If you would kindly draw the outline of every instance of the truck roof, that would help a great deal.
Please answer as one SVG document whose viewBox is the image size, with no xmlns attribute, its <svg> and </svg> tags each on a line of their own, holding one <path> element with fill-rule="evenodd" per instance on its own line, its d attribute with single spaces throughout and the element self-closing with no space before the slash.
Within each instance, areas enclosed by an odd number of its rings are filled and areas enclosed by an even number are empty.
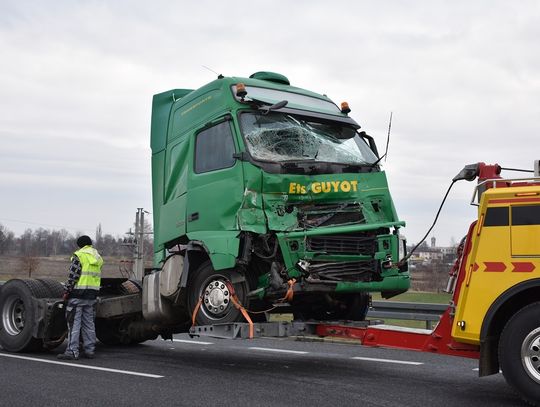
<svg viewBox="0 0 540 407">
<path fill-rule="evenodd" d="M 224 111 L 229 111 L 239 103 L 235 98 L 231 90 L 233 86 L 242 83 L 248 87 L 264 88 L 296 94 L 334 104 L 334 102 L 325 95 L 289 85 L 289 80 L 283 75 L 271 72 L 262 71 L 254 74 L 248 78 L 238 77 L 221 77 L 195 90 L 187 89 L 173 89 L 154 95 L 152 108 L 151 147 L 154 153 L 165 148 L 167 134 L 169 130 L 169 125 L 173 125 L 171 131 L 175 132 L 178 120 L 169 121 L 171 112 L 180 110 L 183 124 L 190 123 L 195 126 L 202 121 L 209 120 L 211 116 Z M 336 106 L 335 113 L 330 113 L 327 109 L 323 112 L 346 117 Z M 307 110 L 318 111 L 316 107 L 310 106 Z M 301 101 L 295 104 L 301 107 Z M 197 109 L 204 104 L 204 109 Z"/>
</svg>

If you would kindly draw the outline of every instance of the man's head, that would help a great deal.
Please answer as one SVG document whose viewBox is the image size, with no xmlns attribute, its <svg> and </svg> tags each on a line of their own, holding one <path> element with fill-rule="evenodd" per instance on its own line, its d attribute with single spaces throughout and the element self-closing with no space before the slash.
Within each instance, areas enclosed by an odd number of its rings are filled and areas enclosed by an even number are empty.
<svg viewBox="0 0 540 407">
<path fill-rule="evenodd" d="M 92 245 L 92 241 L 90 237 L 86 235 L 83 235 L 78 238 L 76 244 L 77 242 L 78 247 L 81 248 L 88 245 Z"/>
</svg>

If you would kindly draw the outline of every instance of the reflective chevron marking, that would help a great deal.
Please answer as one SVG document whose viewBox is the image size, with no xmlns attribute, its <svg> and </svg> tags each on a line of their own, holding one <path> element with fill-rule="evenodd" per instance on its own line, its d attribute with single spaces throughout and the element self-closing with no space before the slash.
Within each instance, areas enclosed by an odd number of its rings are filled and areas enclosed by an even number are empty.
<svg viewBox="0 0 540 407">
<path fill-rule="evenodd" d="M 535 266 L 533 263 L 529 262 L 512 262 L 513 267 L 515 268 L 511 271 L 514 272 L 531 272 L 535 270 Z"/>
<path fill-rule="evenodd" d="M 484 271 L 487 272 L 504 272 L 507 268 L 505 263 L 501 262 L 484 262 L 485 267 L 486 267 Z"/>
</svg>

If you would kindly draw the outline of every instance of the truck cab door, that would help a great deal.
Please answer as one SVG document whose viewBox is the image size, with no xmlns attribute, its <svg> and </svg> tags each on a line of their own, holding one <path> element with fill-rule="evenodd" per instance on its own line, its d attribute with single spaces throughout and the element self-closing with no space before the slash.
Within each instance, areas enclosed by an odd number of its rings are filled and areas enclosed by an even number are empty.
<svg viewBox="0 0 540 407">
<path fill-rule="evenodd" d="M 192 169 L 188 178 L 188 193 L 186 219 L 187 232 L 202 231 L 228 231 L 237 229 L 236 214 L 241 205 L 243 194 L 243 174 L 242 163 L 232 156 L 237 151 L 232 125 L 227 116 L 221 121 L 203 128 L 195 133 L 193 140 Z"/>
</svg>

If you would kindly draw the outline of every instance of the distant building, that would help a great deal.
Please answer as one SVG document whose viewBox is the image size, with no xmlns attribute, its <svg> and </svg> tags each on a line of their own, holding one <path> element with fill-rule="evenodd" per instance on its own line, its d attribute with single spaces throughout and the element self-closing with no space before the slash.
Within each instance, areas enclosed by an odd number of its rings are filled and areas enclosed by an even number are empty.
<svg viewBox="0 0 540 407">
<path fill-rule="evenodd" d="M 420 264 L 428 265 L 433 262 L 444 263 L 452 264 L 455 259 L 456 253 L 456 247 L 436 247 L 436 238 L 432 237 L 430 240 L 431 244 L 429 247 L 426 241 L 422 242 L 411 257 L 410 260 L 411 265 Z M 412 246 L 407 249 L 412 251 Z"/>
</svg>

